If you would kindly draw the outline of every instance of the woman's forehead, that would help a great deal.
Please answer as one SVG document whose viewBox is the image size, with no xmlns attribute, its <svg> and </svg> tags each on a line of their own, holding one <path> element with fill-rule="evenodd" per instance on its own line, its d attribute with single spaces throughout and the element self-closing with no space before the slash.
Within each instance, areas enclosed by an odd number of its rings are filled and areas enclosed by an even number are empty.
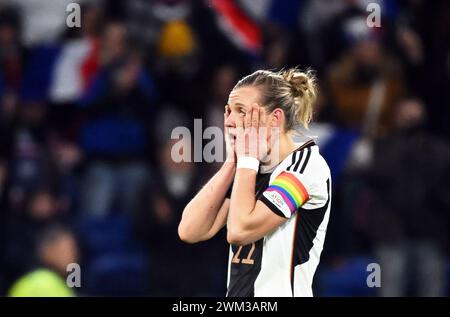
<svg viewBox="0 0 450 317">
<path fill-rule="evenodd" d="M 259 92 L 257 88 L 253 87 L 242 87 L 240 88 L 235 89 L 230 93 L 229 97 L 228 102 L 229 105 L 243 104 L 241 105 L 250 105 L 259 101 Z"/>
</svg>

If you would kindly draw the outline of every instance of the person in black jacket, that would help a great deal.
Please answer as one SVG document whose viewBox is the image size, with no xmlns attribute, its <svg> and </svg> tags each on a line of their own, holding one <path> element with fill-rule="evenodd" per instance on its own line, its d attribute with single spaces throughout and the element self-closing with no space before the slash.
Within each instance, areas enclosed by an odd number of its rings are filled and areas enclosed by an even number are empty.
<svg viewBox="0 0 450 317">
<path fill-rule="evenodd" d="M 397 106 L 395 118 L 396 131 L 392 135 L 378 143 L 375 151 L 374 162 L 369 174 L 375 202 L 370 214 L 370 234 L 373 239 L 376 254 L 382 271 L 380 296 L 400 296 L 409 295 L 409 282 L 414 281 L 414 296 L 443 296 L 445 289 L 445 249 L 449 240 L 447 230 L 449 223 L 450 200 L 448 195 L 450 188 L 449 182 L 450 170 L 450 146 L 428 132 L 425 126 L 425 108 L 420 99 L 410 98 L 401 101 Z"/>
</svg>

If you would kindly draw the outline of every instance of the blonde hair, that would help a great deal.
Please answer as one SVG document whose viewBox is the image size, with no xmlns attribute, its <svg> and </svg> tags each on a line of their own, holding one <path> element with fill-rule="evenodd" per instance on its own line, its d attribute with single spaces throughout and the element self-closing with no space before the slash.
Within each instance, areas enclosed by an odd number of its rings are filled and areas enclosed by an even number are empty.
<svg viewBox="0 0 450 317">
<path fill-rule="evenodd" d="M 301 71 L 296 68 L 275 72 L 267 70 L 259 70 L 249 75 L 244 77 L 237 83 L 233 89 L 249 86 L 253 86 L 259 88 L 261 93 L 263 106 L 270 112 L 277 108 L 281 108 L 284 112 L 286 118 L 285 125 L 285 130 L 288 131 L 295 129 L 300 124 L 307 128 L 313 116 L 313 106 L 317 95 L 316 78 L 314 74 L 311 70 Z"/>
</svg>

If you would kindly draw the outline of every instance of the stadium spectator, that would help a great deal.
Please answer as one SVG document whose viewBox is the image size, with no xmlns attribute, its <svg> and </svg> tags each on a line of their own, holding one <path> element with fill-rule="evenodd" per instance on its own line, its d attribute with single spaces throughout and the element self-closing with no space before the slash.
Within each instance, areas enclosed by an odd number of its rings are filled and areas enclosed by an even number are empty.
<svg viewBox="0 0 450 317">
<path fill-rule="evenodd" d="M 63 227 L 57 226 L 50 226 L 43 231 L 38 238 L 37 246 L 33 251 L 38 260 L 36 267 L 28 273 L 19 278 L 12 286 L 7 295 L 14 297 L 70 297 L 75 296 L 74 290 L 67 285 L 66 280 L 68 264 L 77 263 L 79 256 L 77 243 L 73 234 L 68 230 Z"/>
<path fill-rule="evenodd" d="M 402 79 L 402 71 L 401 66 L 396 59 L 387 53 L 382 44 L 379 34 L 367 27 L 366 18 L 358 16 L 347 19 L 344 27 L 344 31 L 349 39 L 350 47 L 348 51 L 330 70 L 328 77 L 328 87 L 332 100 L 335 106 L 339 121 L 348 128 L 352 128 L 362 132 L 364 136 L 371 137 L 387 133 L 392 125 L 390 121 L 394 104 L 402 95 L 405 89 Z"/>
<path fill-rule="evenodd" d="M 81 145 L 89 161 L 84 179 L 82 195 L 80 208 L 82 212 L 94 215 L 104 215 L 116 208 L 123 212 L 134 213 L 137 209 L 136 204 L 144 182 L 148 176 L 149 171 L 146 162 L 150 156 L 149 151 L 152 146 L 152 140 L 147 129 L 152 108 L 152 102 L 155 95 L 155 87 L 152 79 L 142 64 L 140 56 L 128 46 L 125 27 L 121 24 L 113 22 L 107 25 L 102 38 L 102 66 L 93 83 L 82 100 L 81 105 L 85 110 L 88 118 L 81 130 Z M 119 205 L 114 205 L 116 197 L 119 197 Z"/>
<path fill-rule="evenodd" d="M 5 251 L 3 259 L 6 275 L 9 281 L 28 271 L 36 265 L 36 255 L 34 251 L 36 247 L 36 242 L 39 235 L 53 223 L 58 223 L 66 219 L 65 215 L 59 210 L 59 202 L 54 192 L 47 188 L 40 188 L 29 194 L 25 209 L 17 211 L 9 217 L 7 230 Z"/>
<path fill-rule="evenodd" d="M 377 258 L 383 271 L 380 292 L 380 296 L 444 296 L 446 276 L 445 254 L 448 247 L 448 234 L 450 202 L 448 198 L 448 178 L 450 171 L 450 146 L 439 138 L 429 133 L 425 128 L 426 113 L 425 106 L 421 100 L 413 97 L 400 100 L 396 108 L 395 115 L 395 130 L 393 134 L 379 141 L 376 148 L 374 162 L 369 172 L 369 177 L 373 192 L 372 202 L 368 217 L 368 231 L 371 235 Z"/>
</svg>

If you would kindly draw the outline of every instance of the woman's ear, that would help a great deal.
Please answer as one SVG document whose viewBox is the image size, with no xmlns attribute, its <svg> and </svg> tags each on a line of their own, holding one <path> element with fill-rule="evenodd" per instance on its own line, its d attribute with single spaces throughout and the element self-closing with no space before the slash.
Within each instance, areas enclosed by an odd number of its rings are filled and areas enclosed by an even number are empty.
<svg viewBox="0 0 450 317">
<path fill-rule="evenodd" d="M 272 111 L 271 126 L 274 127 L 281 127 L 283 122 L 284 117 L 284 113 L 282 109 L 281 108 L 277 108 Z"/>
</svg>

